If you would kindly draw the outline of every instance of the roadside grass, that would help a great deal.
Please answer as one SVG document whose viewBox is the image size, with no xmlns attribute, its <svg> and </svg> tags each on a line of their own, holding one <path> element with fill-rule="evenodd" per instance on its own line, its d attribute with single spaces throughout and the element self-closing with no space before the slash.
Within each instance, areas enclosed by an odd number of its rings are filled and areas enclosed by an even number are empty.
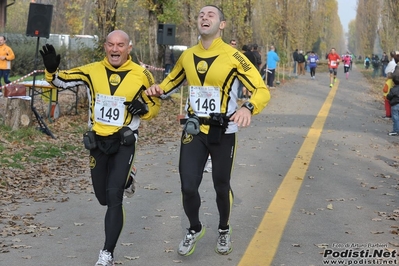
<svg viewBox="0 0 399 266">
<path fill-rule="evenodd" d="M 75 141 L 71 142 L 67 141 L 48 141 L 40 131 L 34 127 L 24 128 L 12 131 L 10 127 L 4 125 L 0 125 L 0 163 L 2 167 L 24 169 L 28 163 L 37 163 L 44 160 L 65 157 L 66 153 L 83 150 L 81 143 Z M 76 135 L 74 134 L 82 135 L 84 131 L 83 127 L 74 123 L 70 123 L 67 128 L 68 128 L 64 133 Z"/>
</svg>

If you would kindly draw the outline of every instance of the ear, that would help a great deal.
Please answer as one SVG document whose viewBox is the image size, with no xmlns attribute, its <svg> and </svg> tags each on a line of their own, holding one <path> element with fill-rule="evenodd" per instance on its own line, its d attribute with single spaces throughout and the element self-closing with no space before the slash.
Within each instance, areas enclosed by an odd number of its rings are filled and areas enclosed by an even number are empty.
<svg viewBox="0 0 399 266">
<path fill-rule="evenodd" d="M 223 30 L 224 29 L 226 25 L 226 21 L 221 21 L 219 27 L 220 30 Z"/>
</svg>

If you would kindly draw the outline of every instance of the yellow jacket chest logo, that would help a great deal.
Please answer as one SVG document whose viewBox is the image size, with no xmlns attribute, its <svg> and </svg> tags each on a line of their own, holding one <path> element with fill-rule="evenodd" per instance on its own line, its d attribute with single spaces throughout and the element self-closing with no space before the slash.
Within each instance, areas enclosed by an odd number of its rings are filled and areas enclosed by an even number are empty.
<svg viewBox="0 0 399 266">
<path fill-rule="evenodd" d="M 205 61 L 203 60 L 199 62 L 198 63 L 196 67 L 197 68 L 197 72 L 201 74 L 205 74 L 207 72 L 208 68 L 208 63 Z"/>
<path fill-rule="evenodd" d="M 121 81 L 121 77 L 117 74 L 112 74 L 109 78 L 109 83 L 114 86 L 120 85 L 119 84 Z"/>
</svg>

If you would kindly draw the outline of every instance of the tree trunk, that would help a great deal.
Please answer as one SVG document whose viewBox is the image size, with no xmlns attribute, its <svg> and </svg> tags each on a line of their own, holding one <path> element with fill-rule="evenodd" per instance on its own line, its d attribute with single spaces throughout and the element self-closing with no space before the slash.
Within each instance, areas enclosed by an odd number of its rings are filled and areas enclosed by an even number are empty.
<svg viewBox="0 0 399 266">
<path fill-rule="evenodd" d="M 33 119 L 33 112 L 31 111 L 30 100 L 27 100 L 19 98 L 7 98 L 5 117 L 5 125 L 10 127 L 15 130 L 32 125 Z"/>
</svg>

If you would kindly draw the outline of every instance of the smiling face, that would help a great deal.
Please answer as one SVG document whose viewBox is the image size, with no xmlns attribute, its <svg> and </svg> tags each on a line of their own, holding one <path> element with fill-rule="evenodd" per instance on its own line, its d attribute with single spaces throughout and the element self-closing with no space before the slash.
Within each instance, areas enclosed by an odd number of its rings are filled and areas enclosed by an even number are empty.
<svg viewBox="0 0 399 266">
<path fill-rule="evenodd" d="M 201 9 L 201 10 L 198 16 L 197 23 L 197 27 L 202 39 L 216 39 L 214 38 L 220 37 L 221 31 L 222 30 L 224 29 L 225 25 L 225 21 L 223 17 L 223 15 L 219 9 L 213 6 L 206 6 Z"/>
<path fill-rule="evenodd" d="M 124 64 L 128 60 L 129 56 L 132 46 L 130 43 L 128 35 L 124 32 L 120 30 L 115 30 L 108 35 L 104 44 L 104 48 L 106 53 L 106 56 L 109 62 L 113 67 L 117 68 Z"/>
</svg>

